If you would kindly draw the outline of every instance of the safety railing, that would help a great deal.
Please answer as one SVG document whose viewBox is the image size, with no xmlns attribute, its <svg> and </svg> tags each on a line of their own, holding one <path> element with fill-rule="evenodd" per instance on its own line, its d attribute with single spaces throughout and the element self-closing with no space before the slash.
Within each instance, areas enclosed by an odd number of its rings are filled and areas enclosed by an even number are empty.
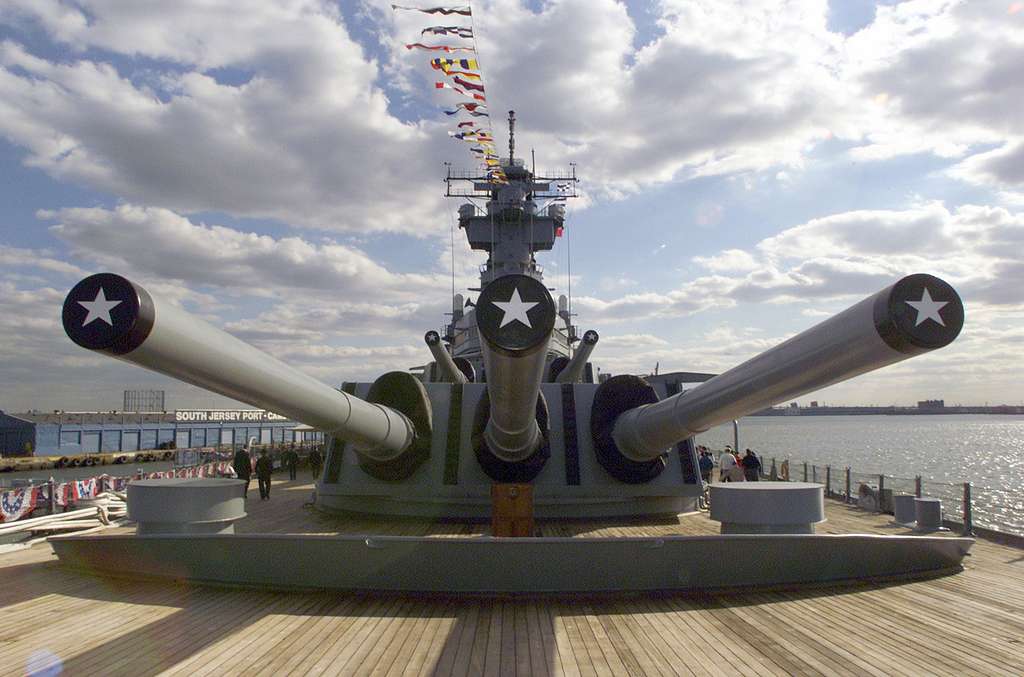
<svg viewBox="0 0 1024 677">
<path fill-rule="evenodd" d="M 773 479 L 819 483 L 825 486 L 826 497 L 850 503 L 858 503 L 862 495 L 868 494 L 874 496 L 876 509 L 881 512 L 892 512 L 891 495 L 905 494 L 941 499 L 946 526 L 967 535 L 979 534 L 998 540 L 1013 541 L 1017 544 L 1024 543 L 1024 492 L 976 485 L 970 482 L 953 483 L 930 480 L 918 475 L 911 477 L 899 476 L 882 473 L 867 473 L 841 466 L 809 460 L 773 457 L 765 460 L 762 472 L 766 478 Z"/>
</svg>

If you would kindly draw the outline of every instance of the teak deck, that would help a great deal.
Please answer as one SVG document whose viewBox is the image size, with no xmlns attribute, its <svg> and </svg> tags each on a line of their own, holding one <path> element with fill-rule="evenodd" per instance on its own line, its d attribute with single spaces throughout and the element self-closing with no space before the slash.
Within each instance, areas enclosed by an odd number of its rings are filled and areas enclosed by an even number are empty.
<svg viewBox="0 0 1024 677">
<path fill-rule="evenodd" d="M 609 597 L 464 598 L 431 596 L 272 592 L 99 578 L 62 569 L 47 544 L 0 556 L 0 673 L 21 674 L 56 663 L 69 675 L 236 674 L 256 675 L 315 674 L 601 675 L 620 674 L 850 674 L 897 675 L 948 674 L 1021 674 L 1024 670 L 1024 551 L 979 540 L 960 573 L 911 583 L 868 584 L 708 595 L 640 595 Z M 271 502 L 259 502 L 254 486 L 239 532 L 434 534 L 438 536 L 483 534 L 487 525 L 330 518 L 303 507 L 313 488 L 308 482 L 275 482 Z M 577 522 L 540 526 L 544 535 L 647 535 L 716 533 L 718 526 L 702 513 L 659 524 Z M 827 501 L 828 521 L 817 528 L 820 533 L 903 533 L 888 518 Z M 324 566 L 345 567 L 345 562 L 324 562 Z"/>
</svg>

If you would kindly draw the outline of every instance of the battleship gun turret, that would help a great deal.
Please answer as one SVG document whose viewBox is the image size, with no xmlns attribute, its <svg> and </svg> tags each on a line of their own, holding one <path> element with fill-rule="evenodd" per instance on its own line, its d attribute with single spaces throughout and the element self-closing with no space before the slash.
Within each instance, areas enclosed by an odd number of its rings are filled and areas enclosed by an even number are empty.
<svg viewBox="0 0 1024 677">
<path fill-rule="evenodd" d="M 624 481 L 635 481 L 661 471 L 667 448 L 712 427 L 859 375 L 948 345 L 960 334 L 964 319 L 964 308 L 956 291 L 943 280 L 923 273 L 907 276 L 831 318 L 684 393 L 659 401 L 653 391 L 636 377 L 614 377 L 602 385 L 595 397 L 595 414 L 591 420 L 594 442 L 603 466 Z"/>
<path fill-rule="evenodd" d="M 252 405 L 281 414 L 352 442 L 367 472 L 388 477 L 407 475 L 424 459 L 431 438 L 429 401 L 419 380 L 402 371 L 382 375 L 366 401 L 330 387 L 148 292 L 140 285 L 115 274 L 101 273 L 82 280 L 70 291 L 64 303 L 62 317 L 66 333 L 77 344 Z"/>
<path fill-rule="evenodd" d="M 387 373 L 371 383 L 346 382 L 337 391 L 151 294 L 141 286 L 114 274 L 93 275 L 73 287 L 64 304 L 64 329 L 77 344 L 287 416 L 328 433 L 324 470 L 317 484 L 316 505 L 326 510 L 423 517 L 488 518 L 493 483 L 531 482 L 536 518 L 671 515 L 695 508 L 703 490 L 693 436 L 712 427 L 849 378 L 946 346 L 960 333 L 964 317 L 963 303 L 950 285 L 931 275 L 910 275 L 826 321 L 717 376 L 693 372 L 675 372 L 645 379 L 636 375 L 598 376 L 589 360 L 599 339 L 596 330 L 577 336 L 567 298 L 556 307 L 535 254 L 551 250 L 565 228 L 564 200 L 575 197 L 576 171 L 539 174 L 515 156 L 510 137 L 510 157 L 500 159 L 503 181 L 489 173 L 448 171 L 446 196 L 464 198 L 457 220 L 471 248 L 488 255 L 480 271 L 480 295 L 473 301 L 453 293 L 451 320 L 443 332 L 430 331 L 423 337 L 433 359 L 428 365 Z"/>
</svg>

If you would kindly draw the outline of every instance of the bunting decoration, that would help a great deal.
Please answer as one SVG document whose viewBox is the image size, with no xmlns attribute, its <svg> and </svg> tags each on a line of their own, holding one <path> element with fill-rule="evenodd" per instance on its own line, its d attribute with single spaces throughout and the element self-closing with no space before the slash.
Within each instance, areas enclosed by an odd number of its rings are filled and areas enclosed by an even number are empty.
<svg viewBox="0 0 1024 677">
<path fill-rule="evenodd" d="M 475 118 L 485 118 L 480 128 L 475 121 L 459 120 L 457 130 L 448 133 L 451 138 L 470 144 L 470 151 L 482 165 L 488 179 L 491 183 L 508 183 L 495 144 L 488 110 L 484 104 L 487 100 L 478 56 L 474 58 L 434 58 L 429 61 L 430 67 L 451 81 L 435 80 L 435 89 L 452 91 L 464 97 L 475 99 L 478 103 L 457 103 L 453 108 L 442 110 L 448 116 L 466 115 Z M 416 11 L 426 14 L 454 15 L 470 18 L 470 25 L 436 25 L 422 27 L 420 36 L 435 36 L 467 40 L 469 43 L 439 44 L 433 45 L 420 42 L 404 44 L 408 50 L 440 51 L 445 53 L 464 52 L 478 53 L 472 21 L 471 5 L 427 8 L 392 4 L 394 10 Z"/>
<path fill-rule="evenodd" d="M 81 500 L 94 499 L 109 491 L 125 492 L 131 479 L 160 479 L 180 477 L 235 477 L 235 472 L 231 462 L 213 462 L 201 465 L 178 468 L 172 470 L 138 474 L 134 477 L 112 477 L 106 474 L 81 480 L 73 480 L 53 485 L 54 493 L 54 506 L 63 508 L 72 505 Z M 49 490 L 47 484 L 33 486 L 0 492 L 0 523 L 12 522 L 27 517 L 37 508 L 41 506 L 45 508 L 49 500 Z"/>
<path fill-rule="evenodd" d="M 486 111 L 486 107 L 481 104 L 469 103 L 458 103 L 453 111 L 443 111 L 449 116 L 458 114 L 461 111 L 465 111 L 470 115 L 476 117 L 484 116 L 489 118 L 489 115 Z"/>
<path fill-rule="evenodd" d="M 430 63 L 432 68 L 443 71 L 447 74 L 457 73 L 463 75 L 471 75 L 479 79 L 479 74 L 472 72 L 478 70 L 478 61 L 475 59 L 454 59 L 434 58 Z"/>
<path fill-rule="evenodd" d="M 440 89 L 450 89 L 464 96 L 470 97 L 480 101 L 486 101 L 484 94 L 477 94 L 469 92 L 459 87 L 443 82 L 435 82 L 435 88 Z M 482 86 L 479 91 L 483 91 Z"/>
<path fill-rule="evenodd" d="M 471 10 L 469 6 L 447 7 L 423 8 L 397 5 L 393 3 L 391 6 L 393 10 L 404 10 L 417 11 L 428 14 L 441 14 L 446 16 L 451 15 L 471 16 Z"/>
<path fill-rule="evenodd" d="M 438 35 L 454 35 L 463 38 L 473 38 L 473 33 L 472 28 L 467 27 L 449 26 L 436 26 L 425 28 L 421 31 L 421 35 L 429 34 Z"/>
<path fill-rule="evenodd" d="M 27 487 L 4 492 L 0 496 L 0 522 L 13 522 L 29 514 L 37 507 L 39 492 L 39 487 Z"/>
<path fill-rule="evenodd" d="M 457 75 L 453 77 L 453 81 L 458 85 L 466 89 L 482 92 L 484 91 L 483 85 L 473 83 L 466 80 Z"/>
<path fill-rule="evenodd" d="M 405 44 L 406 49 L 410 50 L 415 48 L 433 51 L 458 52 L 476 52 L 475 48 L 471 47 L 441 45 L 433 46 L 417 43 Z"/>
</svg>

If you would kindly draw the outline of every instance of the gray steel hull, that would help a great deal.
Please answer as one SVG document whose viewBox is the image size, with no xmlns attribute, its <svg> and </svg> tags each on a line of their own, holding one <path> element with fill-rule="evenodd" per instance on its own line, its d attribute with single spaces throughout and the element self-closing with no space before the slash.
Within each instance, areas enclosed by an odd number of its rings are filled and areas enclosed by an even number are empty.
<svg viewBox="0 0 1024 677">
<path fill-rule="evenodd" d="M 253 534 L 245 535 L 157 535 L 67 536 L 50 540 L 63 565 L 99 574 L 183 580 L 206 584 L 282 588 L 393 592 L 464 593 L 598 593 L 640 591 L 689 591 L 831 583 L 956 572 L 975 541 L 969 538 L 863 535 L 742 535 L 621 538 L 533 538 L 527 539 Z"/>
</svg>

